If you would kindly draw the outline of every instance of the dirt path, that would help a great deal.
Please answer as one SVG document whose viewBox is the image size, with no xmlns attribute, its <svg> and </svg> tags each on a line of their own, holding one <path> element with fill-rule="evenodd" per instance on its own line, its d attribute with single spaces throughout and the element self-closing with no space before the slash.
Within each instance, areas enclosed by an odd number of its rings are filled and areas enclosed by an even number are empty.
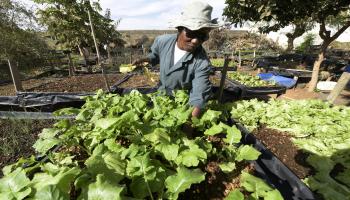
<svg viewBox="0 0 350 200">
<path fill-rule="evenodd" d="M 294 89 L 288 89 L 285 94 L 282 95 L 278 98 L 283 99 L 293 100 L 308 99 L 317 99 L 326 100 L 329 94 L 329 92 L 308 92 L 306 88 L 298 88 Z M 341 93 L 337 98 L 334 103 L 336 105 L 341 105 L 350 106 L 350 88 L 346 88 L 348 89 L 344 89 Z"/>
</svg>

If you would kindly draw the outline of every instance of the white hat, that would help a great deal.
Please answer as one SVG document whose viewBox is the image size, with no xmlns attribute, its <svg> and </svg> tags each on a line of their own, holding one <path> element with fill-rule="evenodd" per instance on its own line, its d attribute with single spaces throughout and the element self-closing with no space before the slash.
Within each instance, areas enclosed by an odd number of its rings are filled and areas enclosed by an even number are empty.
<svg viewBox="0 0 350 200">
<path fill-rule="evenodd" d="M 197 30 L 203 28 L 218 28 L 219 26 L 215 17 L 215 19 L 211 19 L 212 8 L 213 7 L 208 4 L 203 2 L 197 1 L 193 1 L 184 7 L 180 17 L 171 22 L 171 27 L 178 27 L 182 26 L 187 28 L 191 30 Z"/>
</svg>

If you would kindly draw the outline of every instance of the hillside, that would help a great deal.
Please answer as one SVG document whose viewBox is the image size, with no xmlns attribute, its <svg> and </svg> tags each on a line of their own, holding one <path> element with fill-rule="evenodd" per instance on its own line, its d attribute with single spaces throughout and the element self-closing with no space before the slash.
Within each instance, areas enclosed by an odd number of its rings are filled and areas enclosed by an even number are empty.
<svg viewBox="0 0 350 200">
<path fill-rule="evenodd" d="M 330 46 L 330 47 L 338 49 L 349 50 L 350 52 L 350 42 L 341 42 L 335 41 L 331 43 Z"/>
<path fill-rule="evenodd" d="M 250 33 L 248 31 L 238 30 L 231 30 L 223 29 L 221 30 L 215 30 L 211 32 L 209 41 L 204 43 L 204 47 L 209 50 L 224 50 L 247 49 L 258 49 L 279 50 L 282 48 L 264 36 Z M 147 47 L 151 46 L 156 36 L 164 34 L 169 34 L 176 33 L 176 30 L 121 30 L 119 31 L 122 35 L 122 39 L 126 42 L 126 47 L 143 47 Z"/>
<path fill-rule="evenodd" d="M 118 31 L 122 34 L 122 38 L 126 43 L 125 47 L 136 46 L 134 47 L 140 46 L 143 44 L 148 47 L 152 44 L 156 36 L 164 34 L 170 34 L 178 32 L 175 30 L 120 30 Z"/>
</svg>

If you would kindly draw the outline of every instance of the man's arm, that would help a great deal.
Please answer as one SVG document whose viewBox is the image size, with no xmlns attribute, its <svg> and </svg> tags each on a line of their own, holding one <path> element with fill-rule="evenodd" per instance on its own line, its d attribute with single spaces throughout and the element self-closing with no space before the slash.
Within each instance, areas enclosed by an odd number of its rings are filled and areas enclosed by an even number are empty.
<svg viewBox="0 0 350 200">
<path fill-rule="evenodd" d="M 208 66 L 209 62 L 203 62 L 202 65 L 197 68 L 194 75 L 194 79 L 192 81 L 192 88 L 190 92 L 190 95 L 189 104 L 194 107 L 192 114 L 193 117 L 198 117 L 201 113 L 201 109 L 203 109 L 211 93 L 211 84 L 209 80 L 210 70 Z"/>
</svg>

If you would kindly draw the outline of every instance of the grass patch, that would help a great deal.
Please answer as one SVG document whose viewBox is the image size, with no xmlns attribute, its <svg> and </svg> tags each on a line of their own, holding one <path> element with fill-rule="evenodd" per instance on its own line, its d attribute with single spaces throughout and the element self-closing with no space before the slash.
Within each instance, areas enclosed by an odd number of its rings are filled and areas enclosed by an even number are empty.
<svg viewBox="0 0 350 200">
<path fill-rule="evenodd" d="M 18 119 L 0 119 L 0 168 L 1 168 L 14 162 L 21 157 L 26 157 L 31 155 L 35 152 L 32 146 L 37 139 L 38 135 L 42 130 L 43 128 L 47 128 L 51 127 L 56 121 L 51 119 L 49 120 L 40 120 Z"/>
</svg>

